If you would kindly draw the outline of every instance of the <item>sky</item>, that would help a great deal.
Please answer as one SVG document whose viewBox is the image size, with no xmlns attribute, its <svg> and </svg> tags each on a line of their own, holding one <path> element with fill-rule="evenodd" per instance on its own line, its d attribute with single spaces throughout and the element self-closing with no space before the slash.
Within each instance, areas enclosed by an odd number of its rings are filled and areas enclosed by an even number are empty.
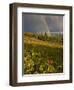
<svg viewBox="0 0 74 90">
<path fill-rule="evenodd" d="M 49 33 L 47 32 L 60 32 L 58 33 L 63 32 L 63 15 L 54 15 L 46 14 L 48 15 L 41 14 L 43 15 L 39 14 L 33 14 L 23 13 L 22 16 L 22 28 L 24 32 L 41 32 L 41 33 L 45 32 Z"/>
</svg>

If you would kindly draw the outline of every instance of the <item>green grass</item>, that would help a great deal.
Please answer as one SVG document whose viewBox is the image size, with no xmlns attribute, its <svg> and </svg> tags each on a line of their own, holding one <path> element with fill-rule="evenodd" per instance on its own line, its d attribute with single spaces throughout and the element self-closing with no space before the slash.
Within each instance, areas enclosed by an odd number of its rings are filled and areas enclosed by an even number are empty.
<svg viewBox="0 0 74 90">
<path fill-rule="evenodd" d="M 63 46 L 61 42 L 61 39 L 56 39 L 58 38 L 54 39 L 57 41 L 55 43 L 53 37 L 48 37 L 47 35 L 47 38 L 52 38 L 52 40 L 46 40 L 48 39 L 44 40 L 42 37 L 42 39 L 38 39 L 35 35 L 34 37 L 34 34 L 30 33 L 26 33 L 24 37 L 24 74 L 35 74 L 50 73 L 59 73 L 61 72 L 62 74 L 63 70 Z"/>
</svg>

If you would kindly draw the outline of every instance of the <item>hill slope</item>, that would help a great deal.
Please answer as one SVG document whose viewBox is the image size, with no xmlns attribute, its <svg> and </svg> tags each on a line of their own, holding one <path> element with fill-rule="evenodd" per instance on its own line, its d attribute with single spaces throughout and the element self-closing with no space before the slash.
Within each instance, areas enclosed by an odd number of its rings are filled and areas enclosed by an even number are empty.
<svg viewBox="0 0 74 90">
<path fill-rule="evenodd" d="M 40 74 L 45 73 L 58 73 L 63 72 L 63 45 L 58 43 L 59 42 L 52 42 L 40 40 L 36 38 L 31 36 L 32 35 L 28 36 L 30 35 L 25 35 L 24 38 L 24 74 L 37 74 L 35 73 L 39 74 L 42 73 Z"/>
</svg>

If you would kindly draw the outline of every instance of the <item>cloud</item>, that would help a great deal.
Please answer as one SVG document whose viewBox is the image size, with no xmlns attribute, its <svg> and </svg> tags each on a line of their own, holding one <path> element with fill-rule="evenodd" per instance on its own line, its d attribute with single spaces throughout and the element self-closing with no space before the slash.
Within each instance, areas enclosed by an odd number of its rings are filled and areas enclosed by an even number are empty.
<svg viewBox="0 0 74 90">
<path fill-rule="evenodd" d="M 50 16 L 46 16 L 46 20 L 51 32 L 63 32 L 63 16 L 59 16 L 49 15 Z"/>
<path fill-rule="evenodd" d="M 25 14 L 25 12 L 22 16 L 23 27 L 23 31 L 28 32 L 63 32 L 63 16 L 55 15 L 41 15 L 37 14 L 39 15 L 35 14 Z"/>
</svg>

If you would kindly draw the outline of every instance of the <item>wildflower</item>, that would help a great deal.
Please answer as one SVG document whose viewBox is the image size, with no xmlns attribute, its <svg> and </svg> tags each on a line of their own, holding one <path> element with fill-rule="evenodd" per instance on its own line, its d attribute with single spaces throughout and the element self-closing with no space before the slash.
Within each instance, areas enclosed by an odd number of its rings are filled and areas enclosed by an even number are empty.
<svg viewBox="0 0 74 90">
<path fill-rule="evenodd" d="M 48 60 L 48 64 L 50 65 L 54 64 L 54 62 L 50 57 Z"/>
</svg>

